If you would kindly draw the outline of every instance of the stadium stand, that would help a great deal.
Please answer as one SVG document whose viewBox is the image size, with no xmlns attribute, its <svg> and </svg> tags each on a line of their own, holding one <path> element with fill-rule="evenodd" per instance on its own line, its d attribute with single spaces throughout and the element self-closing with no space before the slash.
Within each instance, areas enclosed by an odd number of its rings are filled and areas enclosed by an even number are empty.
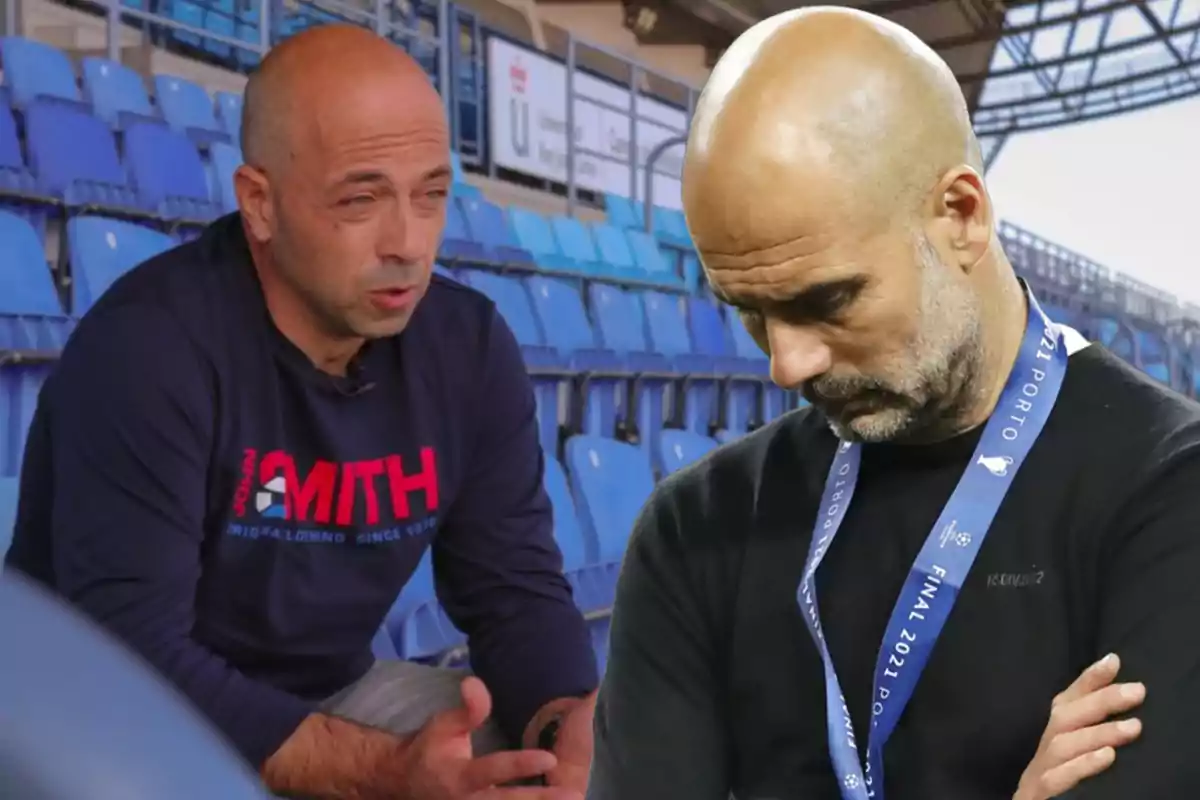
<svg viewBox="0 0 1200 800">
<path fill-rule="evenodd" d="M 80 1 L 66 10 L 45 0 L 26 0 L 36 19 L 70 20 L 80 31 L 69 54 L 50 43 L 12 36 L 0 39 L 0 249 L 8 257 L 0 272 L 0 532 L 10 530 L 21 454 L 38 389 L 76 321 L 118 277 L 137 263 L 195 234 L 197 226 L 236 207 L 231 176 L 239 163 L 240 74 L 256 63 L 265 43 L 324 22 L 354 20 L 387 32 L 422 63 L 448 103 L 455 145 L 453 194 L 437 271 L 490 296 L 516 334 L 533 380 L 558 539 L 579 606 L 592 621 L 597 658 L 604 661 L 607 609 L 632 521 L 657 480 L 799 404 L 796 395 L 769 384 L 768 363 L 732 312 L 707 294 L 677 195 L 678 147 L 694 89 L 625 58 L 630 46 L 618 16 L 608 47 L 588 45 L 542 18 L 583 14 L 593 21 L 610 11 L 476 0 L 471 4 L 387 3 L 388 19 L 374 19 L 369 11 L 289 0 L 272 5 L 273 31 L 261 31 L 258 4 L 216 0 L 182 0 L 158 6 L 123 0 L 124 18 L 101 58 L 99 8 Z M 1190 395 L 1200 394 L 1200 377 L 1193 368 L 1196 310 L 1012 225 L 1002 224 L 999 235 L 1019 272 L 1035 285 L 1050 312 L 1157 378 Z M 439 605 L 428 553 L 385 622 L 375 643 L 379 654 L 446 661 L 460 655 L 464 640 Z M 538 153 L 550 164 L 522 171 L 519 153 L 503 155 L 500 138 L 520 128 L 509 112 L 525 101 L 531 70 L 538 69 L 539 93 L 566 92 L 564 61 L 575 68 L 575 122 L 582 139 L 562 152 Z M 681 71 L 702 80 L 702 57 Z M 646 172 L 655 202 L 643 203 Z M 650 149 L 661 157 L 646 169 Z"/>
</svg>

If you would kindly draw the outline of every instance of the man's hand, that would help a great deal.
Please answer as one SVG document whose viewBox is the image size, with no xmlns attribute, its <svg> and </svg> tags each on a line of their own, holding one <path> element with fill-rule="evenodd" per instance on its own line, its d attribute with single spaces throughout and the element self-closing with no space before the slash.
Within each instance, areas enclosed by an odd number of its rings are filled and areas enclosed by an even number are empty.
<svg viewBox="0 0 1200 800">
<path fill-rule="evenodd" d="M 583 791 L 562 787 L 518 787 L 504 788 L 504 784 L 555 771 L 559 761 L 552 753 L 536 750 L 504 751 L 477 758 L 473 756 L 471 733 L 482 725 L 491 713 L 491 698 L 484 684 L 478 678 L 468 677 L 462 683 L 463 707 L 436 715 L 414 737 L 404 751 L 401 773 L 405 778 L 395 794 L 408 800 L 583 800 Z"/>
<path fill-rule="evenodd" d="M 1120 668 L 1120 659 L 1114 654 L 1110 654 L 1083 672 L 1070 687 L 1054 699 L 1048 724 L 1036 754 L 1024 773 L 1013 800 L 1045 800 L 1061 795 L 1083 780 L 1107 769 L 1116 759 L 1116 748 L 1132 741 L 1141 734 L 1141 722 L 1137 719 L 1106 721 L 1110 716 L 1131 710 L 1143 702 L 1146 688 L 1140 683 L 1112 684 Z"/>
</svg>

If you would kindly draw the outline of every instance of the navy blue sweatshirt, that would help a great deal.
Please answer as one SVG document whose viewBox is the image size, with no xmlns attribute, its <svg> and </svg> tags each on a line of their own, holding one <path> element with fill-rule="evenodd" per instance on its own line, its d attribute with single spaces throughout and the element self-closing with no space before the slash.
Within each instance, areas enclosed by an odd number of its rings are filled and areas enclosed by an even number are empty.
<svg viewBox="0 0 1200 800">
<path fill-rule="evenodd" d="M 218 220 L 200 239 L 157 257 L 118 280 L 83 319 L 41 395 L 26 449 L 17 526 L 7 562 L 52 588 L 129 644 L 189 697 L 254 765 L 262 764 L 321 700 L 361 677 L 372 663 L 370 640 L 425 551 L 432 544 L 439 596 L 453 622 L 468 635 L 473 668 L 491 689 L 499 724 L 515 739 L 542 703 L 594 690 L 598 678 L 587 632 L 561 571 L 537 438 L 533 394 L 514 338 L 488 298 L 437 275 L 403 334 L 366 346 L 344 379 L 320 371 L 271 324 L 237 216 Z"/>
</svg>

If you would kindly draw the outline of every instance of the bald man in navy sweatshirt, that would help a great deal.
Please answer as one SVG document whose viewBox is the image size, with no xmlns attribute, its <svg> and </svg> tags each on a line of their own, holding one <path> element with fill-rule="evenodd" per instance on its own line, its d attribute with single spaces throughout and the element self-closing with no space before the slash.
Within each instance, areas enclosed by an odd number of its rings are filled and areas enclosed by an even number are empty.
<svg viewBox="0 0 1200 800">
<path fill-rule="evenodd" d="M 331 25 L 297 36 L 272 51 L 248 85 L 242 143 L 246 162 L 234 178 L 241 213 L 216 221 L 198 240 L 159 256 L 119 280 L 84 317 L 41 396 L 27 447 L 17 528 L 7 563 L 40 580 L 120 637 L 189 697 L 261 772 L 272 791 L 308 798 L 581 798 L 589 765 L 596 670 L 584 622 L 561 572 L 536 432 L 534 400 L 517 344 L 489 299 L 432 273 L 452 181 L 445 113 L 425 74 L 401 50 L 361 29 Z M 397 595 L 431 545 L 442 603 L 469 642 L 475 677 L 399 662 L 374 662 L 370 642 Z M 502 787 L 539 775 L 547 786 Z"/>
</svg>

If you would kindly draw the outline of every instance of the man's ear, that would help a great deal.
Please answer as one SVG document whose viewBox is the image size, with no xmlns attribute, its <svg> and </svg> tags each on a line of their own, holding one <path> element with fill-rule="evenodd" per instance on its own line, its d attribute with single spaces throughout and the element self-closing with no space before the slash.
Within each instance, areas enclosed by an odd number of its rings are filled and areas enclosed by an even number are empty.
<svg viewBox="0 0 1200 800">
<path fill-rule="evenodd" d="M 952 258 L 952 263 L 969 272 L 983 257 L 990 247 L 994 222 L 992 205 L 981 176 L 969 166 L 963 165 L 946 172 L 930 195 L 932 207 L 928 209 L 926 233 L 940 252 Z"/>
<path fill-rule="evenodd" d="M 233 181 L 239 209 L 250 236 L 258 242 L 266 242 L 270 240 L 274 214 L 268 175 L 262 169 L 242 163 L 235 171 Z"/>
</svg>

